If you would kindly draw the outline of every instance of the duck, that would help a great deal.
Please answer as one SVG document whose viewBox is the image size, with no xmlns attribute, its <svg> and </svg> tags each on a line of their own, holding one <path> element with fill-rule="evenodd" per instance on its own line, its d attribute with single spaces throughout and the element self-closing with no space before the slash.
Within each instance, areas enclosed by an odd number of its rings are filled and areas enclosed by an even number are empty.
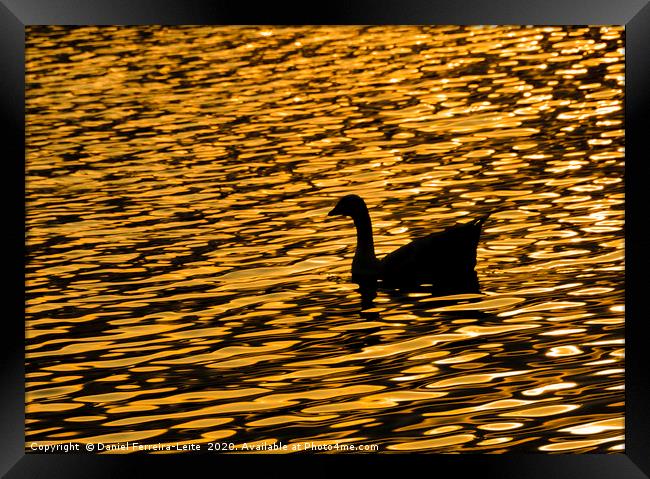
<svg viewBox="0 0 650 479">
<path fill-rule="evenodd" d="M 426 286 L 447 292 L 465 292 L 478 291 L 478 281 L 475 269 L 477 248 L 483 224 L 488 219 L 489 214 L 462 224 L 457 224 L 443 231 L 437 232 L 415 239 L 393 251 L 381 259 L 376 258 L 370 214 L 365 201 L 354 193 L 341 198 L 327 216 L 351 216 L 356 228 L 356 248 L 352 264 L 352 281 L 360 285 L 378 283 L 382 287 L 392 289 L 412 289 L 421 286 Z"/>
</svg>

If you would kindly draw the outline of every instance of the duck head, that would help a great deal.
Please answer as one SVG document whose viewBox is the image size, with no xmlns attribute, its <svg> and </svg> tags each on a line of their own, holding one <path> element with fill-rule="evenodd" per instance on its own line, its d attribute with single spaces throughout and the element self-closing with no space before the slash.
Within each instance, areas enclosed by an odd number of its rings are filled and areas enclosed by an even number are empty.
<svg viewBox="0 0 650 479">
<path fill-rule="evenodd" d="M 375 285 L 379 274 L 380 264 L 375 255 L 373 242 L 371 221 L 368 209 L 363 199 L 357 195 L 352 194 L 343 197 L 339 200 L 334 209 L 329 212 L 327 216 L 347 216 L 353 219 L 356 229 L 357 242 L 355 253 L 352 264 L 352 281 L 361 285 Z"/>
<path fill-rule="evenodd" d="M 328 216 L 348 216 L 354 218 L 358 217 L 365 212 L 367 212 L 367 208 L 362 198 L 357 195 L 351 194 L 340 199 L 334 208 L 328 214 Z"/>
</svg>

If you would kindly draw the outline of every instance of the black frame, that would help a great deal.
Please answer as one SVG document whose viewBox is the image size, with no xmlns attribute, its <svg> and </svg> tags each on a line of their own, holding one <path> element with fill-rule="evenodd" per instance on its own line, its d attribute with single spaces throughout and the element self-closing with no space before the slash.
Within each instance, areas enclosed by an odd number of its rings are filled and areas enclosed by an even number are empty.
<svg viewBox="0 0 650 479">
<path fill-rule="evenodd" d="M 275 2 L 255 3 L 221 0 L 0 0 L 0 101 L 3 124 L 3 157 L 11 192 L 4 203 L 11 214 L 5 218 L 5 237 L 18 252 L 5 255 L 6 292 L 5 304 L 11 304 L 13 315 L 5 315 L 0 354 L 0 376 L 4 385 L 0 410 L 0 472 L 8 478 L 38 477 L 57 478 L 94 478 L 150 476 L 154 467 L 168 475 L 193 473 L 200 462 L 214 473 L 225 472 L 223 466 L 237 467 L 237 474 L 253 474 L 252 467 L 258 467 L 265 476 L 278 477 L 296 472 L 316 476 L 346 473 L 349 466 L 362 466 L 366 475 L 394 466 L 401 473 L 436 475 L 452 474 L 458 477 L 477 473 L 484 478 L 650 478 L 650 377 L 643 365 L 644 336 L 640 333 L 646 313 L 642 296 L 648 286 L 641 273 L 650 268 L 650 241 L 642 236 L 644 180 L 650 180 L 648 159 L 643 157 L 644 118 L 650 109 L 650 0 L 367 0 L 322 2 L 311 10 L 296 6 L 281 7 Z M 625 96 L 627 160 L 625 176 L 626 202 L 626 438 L 624 454 L 485 454 L 319 455 L 305 454 L 294 456 L 256 455 L 152 455 L 24 454 L 24 280 L 24 262 L 25 188 L 24 77 L 25 25 L 146 24 L 459 24 L 626 25 L 626 91 Z"/>
</svg>

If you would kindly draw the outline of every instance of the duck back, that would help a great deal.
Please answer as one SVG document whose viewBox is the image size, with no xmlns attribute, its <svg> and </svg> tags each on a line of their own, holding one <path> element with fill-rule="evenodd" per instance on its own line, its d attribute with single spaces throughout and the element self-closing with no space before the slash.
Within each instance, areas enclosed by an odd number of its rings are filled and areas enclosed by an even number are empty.
<svg viewBox="0 0 650 479">
<path fill-rule="evenodd" d="M 453 289 L 471 289 L 475 283 L 478 288 L 477 276 L 474 270 L 476 263 L 476 251 L 483 222 L 488 218 L 485 216 L 468 223 L 454 226 L 444 231 L 438 232 L 415 240 L 395 250 L 382 259 L 380 263 L 380 278 L 383 285 L 391 288 L 412 287 L 424 284 L 431 284 L 435 287 L 439 285 L 445 285 Z"/>
</svg>

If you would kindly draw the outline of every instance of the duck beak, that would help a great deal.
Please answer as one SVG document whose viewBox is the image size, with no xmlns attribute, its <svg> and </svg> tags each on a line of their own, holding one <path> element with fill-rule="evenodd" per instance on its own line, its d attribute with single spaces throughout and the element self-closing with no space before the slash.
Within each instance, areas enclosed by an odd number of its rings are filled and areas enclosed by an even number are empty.
<svg viewBox="0 0 650 479">
<path fill-rule="evenodd" d="M 328 216 L 333 216 L 340 215 L 336 207 L 335 208 L 331 210 L 328 214 Z"/>
</svg>

